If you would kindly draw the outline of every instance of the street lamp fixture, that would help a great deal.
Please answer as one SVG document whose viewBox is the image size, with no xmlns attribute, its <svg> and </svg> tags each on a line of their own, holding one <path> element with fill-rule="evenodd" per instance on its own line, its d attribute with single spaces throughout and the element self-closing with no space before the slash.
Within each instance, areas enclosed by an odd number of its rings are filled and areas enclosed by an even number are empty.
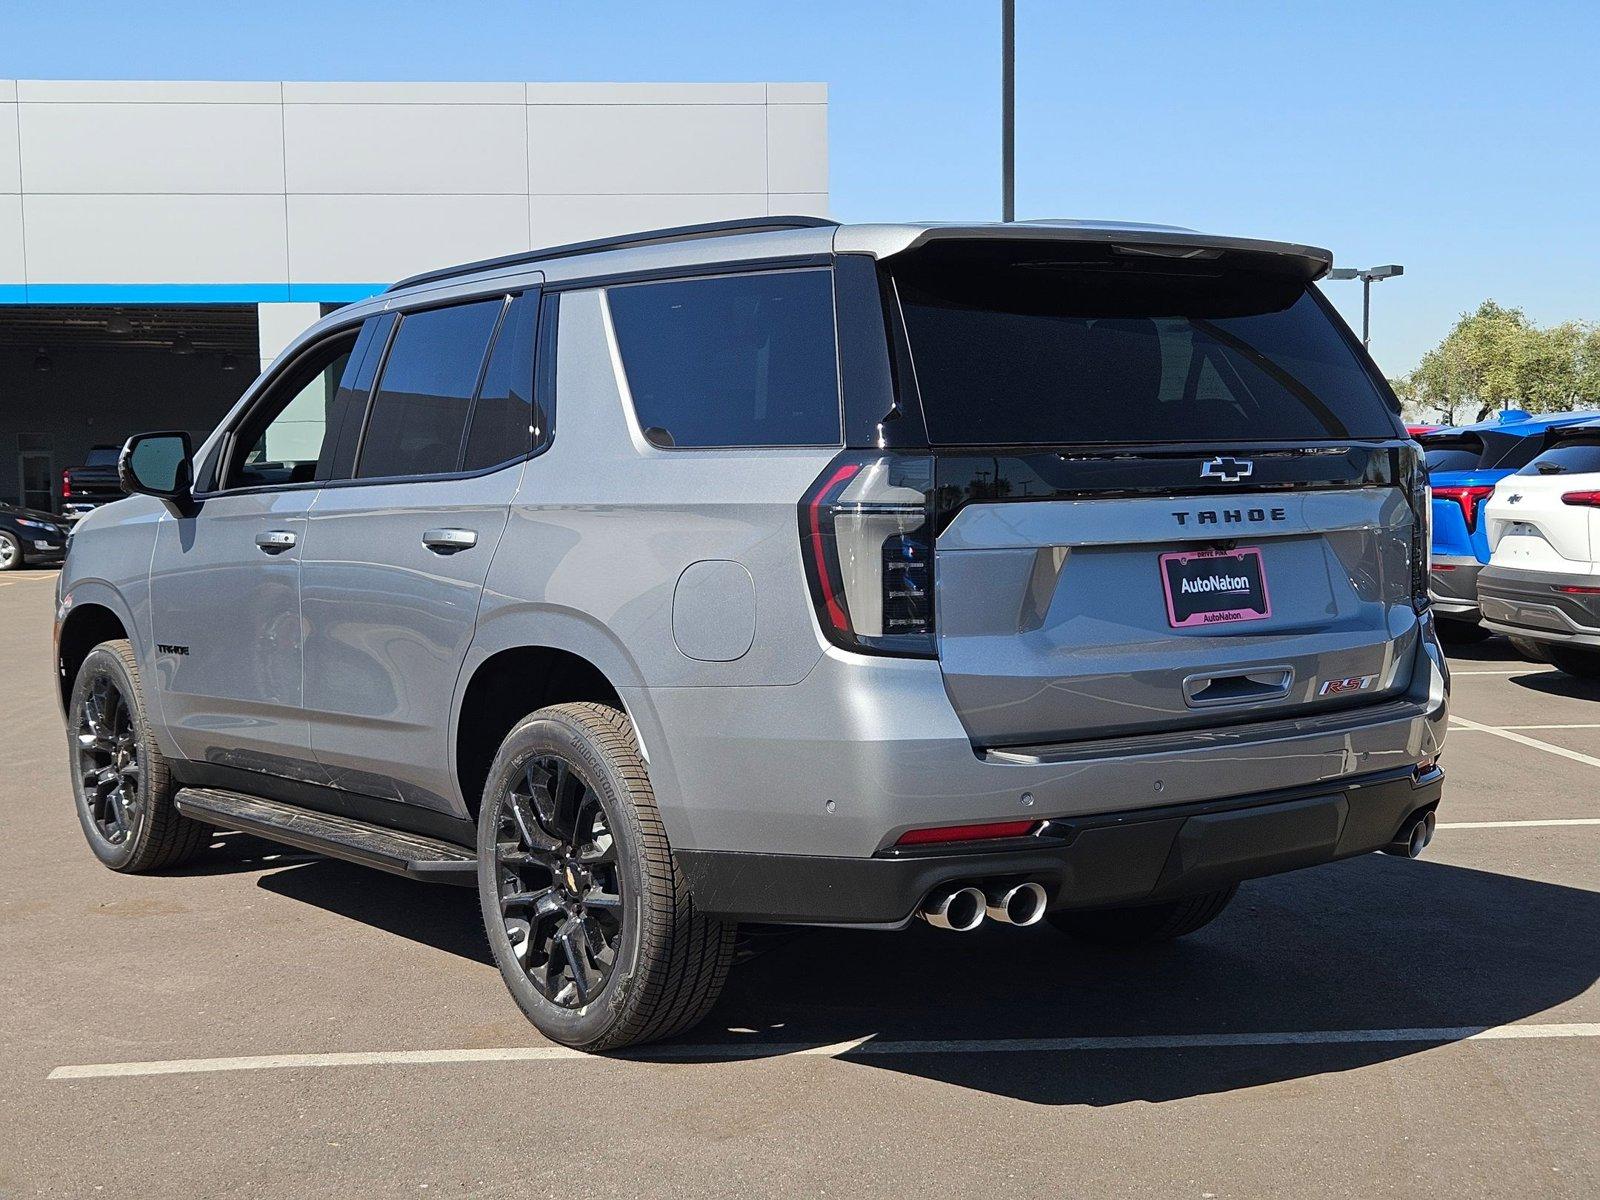
<svg viewBox="0 0 1600 1200">
<path fill-rule="evenodd" d="M 1362 342 L 1364 347 L 1370 347 L 1370 290 L 1372 283 L 1378 281 L 1402 275 L 1404 271 L 1404 267 L 1395 263 L 1362 269 L 1352 268 L 1336 268 L 1330 271 L 1327 277 L 1331 280 L 1347 280 L 1360 279 L 1363 284 Z"/>
</svg>

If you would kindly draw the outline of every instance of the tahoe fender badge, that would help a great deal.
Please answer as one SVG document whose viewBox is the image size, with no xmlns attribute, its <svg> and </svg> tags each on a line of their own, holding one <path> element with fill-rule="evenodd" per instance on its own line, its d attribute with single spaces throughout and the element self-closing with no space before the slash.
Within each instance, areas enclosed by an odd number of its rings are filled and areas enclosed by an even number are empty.
<svg viewBox="0 0 1600 1200">
<path fill-rule="evenodd" d="M 190 651 L 187 645 L 157 643 L 156 646 L 158 653 L 180 656 L 187 656 Z"/>
<path fill-rule="evenodd" d="M 1201 478 L 1214 478 L 1226 483 L 1236 483 L 1253 475 L 1253 462 L 1246 460 L 1239 460 L 1229 457 L 1217 457 L 1203 464 L 1201 470 Z"/>
</svg>

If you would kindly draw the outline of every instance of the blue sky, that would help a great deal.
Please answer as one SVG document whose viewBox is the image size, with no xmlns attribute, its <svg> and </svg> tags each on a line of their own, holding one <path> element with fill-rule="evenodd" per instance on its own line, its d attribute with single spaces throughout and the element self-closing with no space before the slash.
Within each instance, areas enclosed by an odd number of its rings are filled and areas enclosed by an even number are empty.
<svg viewBox="0 0 1600 1200">
<path fill-rule="evenodd" d="M 1391 375 L 1409 368 L 1461 312 L 1487 297 L 1526 308 L 1536 320 L 1600 319 L 1600 68 L 1600 5 L 1576 3 L 1255 2 L 1018 0 L 1018 215 L 1144 219 L 1327 245 L 1346 266 L 1401 261 L 1407 276 L 1374 288 L 1374 354 Z M 830 84 L 831 198 L 842 220 L 998 216 L 998 0 L 958 2 L 659 0 L 653 3 L 378 0 L 140 0 L 136 3 L 0 0 L 0 78 L 100 78 L 556 80 L 821 80 Z M 1328 292 L 1355 324 L 1359 319 L 1359 284 L 1328 284 Z"/>
</svg>

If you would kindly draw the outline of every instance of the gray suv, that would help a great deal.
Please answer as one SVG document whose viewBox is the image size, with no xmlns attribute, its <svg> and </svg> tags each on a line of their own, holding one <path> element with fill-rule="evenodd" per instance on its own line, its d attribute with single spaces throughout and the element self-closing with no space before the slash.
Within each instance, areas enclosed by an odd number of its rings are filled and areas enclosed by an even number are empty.
<svg viewBox="0 0 1600 1200">
<path fill-rule="evenodd" d="M 724 984 L 741 922 L 969 930 L 990 919 L 1124 945 L 1184 935 L 1216 917 L 1242 880 L 1380 849 L 1415 855 L 1433 832 L 1449 677 L 1427 605 L 1427 478 L 1382 377 L 1312 284 L 1331 264 L 1324 250 L 1160 227 L 1082 223 L 844 226 L 809 218 L 761 218 L 571 245 L 420 275 L 324 319 L 289 347 L 196 452 L 182 433 L 133 437 L 119 461 L 128 498 L 84 517 L 60 580 L 56 653 L 79 817 L 93 851 L 113 870 L 170 869 L 220 829 L 246 832 L 416 878 L 477 887 L 492 954 L 520 1007 L 552 1039 L 598 1051 L 667 1036 L 700 1021 Z"/>
</svg>

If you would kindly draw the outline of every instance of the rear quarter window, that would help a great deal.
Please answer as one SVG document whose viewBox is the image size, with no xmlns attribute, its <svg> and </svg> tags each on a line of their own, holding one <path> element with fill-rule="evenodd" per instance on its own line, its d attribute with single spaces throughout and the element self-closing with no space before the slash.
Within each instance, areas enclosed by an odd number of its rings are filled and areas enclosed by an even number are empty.
<svg viewBox="0 0 1600 1200">
<path fill-rule="evenodd" d="M 765 447 L 835 445 L 842 440 L 831 275 L 827 269 L 805 269 L 610 287 L 606 295 L 636 417 L 648 441 L 660 447 Z"/>
</svg>

